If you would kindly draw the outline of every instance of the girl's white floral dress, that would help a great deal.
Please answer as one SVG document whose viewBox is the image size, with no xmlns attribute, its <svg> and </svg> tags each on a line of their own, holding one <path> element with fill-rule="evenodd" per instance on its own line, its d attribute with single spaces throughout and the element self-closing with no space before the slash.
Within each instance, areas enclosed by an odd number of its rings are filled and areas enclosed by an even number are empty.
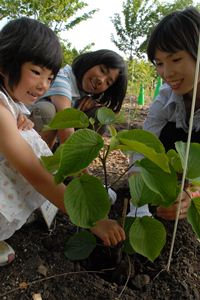
<svg viewBox="0 0 200 300">
<path fill-rule="evenodd" d="M 8 238 L 25 223 L 27 219 L 33 211 L 42 205 L 46 200 L 43 196 L 38 193 L 22 175 L 13 168 L 4 156 L 0 152 L 0 241 Z M 35 153 L 38 157 L 51 155 L 51 152 L 47 145 L 41 138 L 37 132 L 33 129 L 25 131 L 19 131 L 22 136 L 32 148 Z M 1 87 L 0 96 L 0 101 L 7 107 L 17 120 L 19 113 L 28 114 L 30 113 L 23 103 L 17 103 L 12 100 Z M 14 143 L 12 147 L 15 147 Z"/>
</svg>

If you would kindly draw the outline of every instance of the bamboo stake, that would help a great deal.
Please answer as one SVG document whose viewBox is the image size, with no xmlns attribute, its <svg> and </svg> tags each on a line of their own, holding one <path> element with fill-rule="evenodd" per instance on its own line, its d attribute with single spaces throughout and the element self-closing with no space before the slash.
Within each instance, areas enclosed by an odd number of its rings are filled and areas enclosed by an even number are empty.
<svg viewBox="0 0 200 300">
<path fill-rule="evenodd" d="M 189 126 L 187 144 L 186 148 L 185 161 L 182 178 L 181 185 L 181 189 L 179 197 L 178 206 L 175 222 L 170 251 L 169 257 L 166 269 L 169 271 L 172 256 L 174 245 L 177 229 L 178 223 L 181 207 L 181 201 L 184 188 L 184 186 L 186 175 L 188 160 L 189 152 L 190 148 L 191 138 L 193 123 L 194 114 L 196 98 L 198 81 L 199 74 L 200 54 L 200 33 L 199 35 L 199 39 L 197 57 L 196 67 L 195 72 L 194 85 L 192 101 L 191 109 Z"/>
</svg>

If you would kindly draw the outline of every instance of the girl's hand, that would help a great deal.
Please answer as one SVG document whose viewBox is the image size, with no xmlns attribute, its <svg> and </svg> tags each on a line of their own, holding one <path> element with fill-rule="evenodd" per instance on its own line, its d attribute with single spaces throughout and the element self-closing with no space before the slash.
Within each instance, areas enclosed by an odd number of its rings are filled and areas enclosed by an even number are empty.
<svg viewBox="0 0 200 300">
<path fill-rule="evenodd" d="M 33 128 L 34 127 L 34 123 L 24 115 L 23 114 L 19 114 L 17 121 L 17 126 L 19 130 L 29 130 Z"/>
<path fill-rule="evenodd" d="M 171 206 L 167 208 L 162 207 L 158 207 L 156 211 L 156 214 L 157 216 L 166 220 L 174 220 L 176 219 L 176 215 L 178 207 L 178 198 L 175 203 Z M 183 219 L 187 217 L 187 212 L 190 205 L 191 199 L 189 195 L 185 192 L 183 192 L 183 197 L 181 201 L 181 208 L 180 210 L 179 219 Z"/>
<path fill-rule="evenodd" d="M 117 221 L 109 219 L 103 219 L 105 220 L 101 220 L 96 223 L 96 226 L 90 229 L 92 233 L 93 233 L 100 238 L 103 242 L 105 246 L 112 246 L 116 245 L 120 242 L 124 240 L 125 240 L 125 233 L 123 229 L 117 222 Z"/>
<path fill-rule="evenodd" d="M 93 99 L 90 97 L 87 97 L 83 98 L 80 102 L 78 106 L 78 109 L 84 112 L 86 112 L 91 109 L 95 107 L 101 107 L 101 104 L 97 102 Z"/>
</svg>

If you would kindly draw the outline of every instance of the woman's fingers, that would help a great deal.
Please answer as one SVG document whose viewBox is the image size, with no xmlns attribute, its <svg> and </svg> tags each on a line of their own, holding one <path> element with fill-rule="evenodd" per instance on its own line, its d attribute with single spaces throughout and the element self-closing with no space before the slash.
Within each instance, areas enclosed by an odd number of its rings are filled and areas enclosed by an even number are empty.
<svg viewBox="0 0 200 300">
<path fill-rule="evenodd" d="M 157 216 L 162 218 L 166 220 L 174 220 L 176 219 L 177 209 L 178 211 L 179 200 L 175 200 L 177 201 L 171 206 L 166 208 L 167 207 L 158 207 L 157 210 Z M 179 219 L 183 219 L 187 217 L 187 212 L 190 205 L 191 200 L 187 193 L 184 193 L 183 196 L 185 198 L 182 198 L 181 203 L 179 218 Z"/>
</svg>

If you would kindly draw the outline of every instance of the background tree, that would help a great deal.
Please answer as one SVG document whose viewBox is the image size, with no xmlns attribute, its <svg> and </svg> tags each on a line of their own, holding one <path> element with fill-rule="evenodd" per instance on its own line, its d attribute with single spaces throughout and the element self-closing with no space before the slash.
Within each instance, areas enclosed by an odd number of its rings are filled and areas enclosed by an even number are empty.
<svg viewBox="0 0 200 300">
<path fill-rule="evenodd" d="M 62 40 L 61 45 L 62 43 L 63 53 L 63 65 L 65 65 L 67 64 L 71 65 L 74 58 L 81 54 L 86 52 L 91 51 L 91 47 L 95 44 L 93 43 L 89 44 L 84 47 L 83 49 L 79 50 L 78 50 L 74 47 L 73 47 L 71 43 L 66 40 Z"/>
<path fill-rule="evenodd" d="M 0 20 L 3 20 L 5 18 L 8 20 L 23 16 L 27 16 L 41 21 L 47 25 L 58 34 L 61 40 L 62 45 L 63 49 L 63 64 L 71 64 L 72 60 L 78 55 L 84 52 L 89 50 L 93 44 L 86 45 L 83 49 L 79 51 L 73 47 L 70 42 L 62 38 L 61 35 L 62 32 L 73 28 L 78 24 L 91 18 L 98 9 L 91 10 L 82 14 L 80 10 L 87 8 L 88 4 L 82 1 L 78 0 L 14 0 L 0 0 Z"/>
<path fill-rule="evenodd" d="M 41 21 L 47 25 L 51 28 L 57 33 L 70 29 L 81 22 L 86 20 L 92 17 L 97 10 L 96 9 L 77 15 L 82 9 L 87 7 L 89 5 L 83 1 L 77 0 L 14 0 L 0 0 L 0 21 L 4 18 L 11 19 L 23 16 L 31 17 Z"/>
<path fill-rule="evenodd" d="M 130 95 L 138 97 L 141 84 L 144 87 L 145 91 L 145 103 L 149 103 L 152 100 L 154 92 L 156 75 L 155 68 L 152 67 L 151 63 L 143 59 L 139 59 L 135 58 L 133 59 L 128 61 L 128 86 L 127 95 Z"/>
<path fill-rule="evenodd" d="M 159 21 L 163 16 L 177 9 L 182 9 L 188 6 L 194 5 L 194 1 L 188 0 L 176 0 L 172 3 L 164 3 L 158 0 L 151 1 L 147 0 L 126 0 L 123 4 L 122 16 L 118 13 L 114 14 L 114 16 L 111 20 L 115 28 L 117 36 L 111 35 L 111 40 L 121 52 L 122 50 L 131 61 L 134 56 L 142 58 L 146 51 L 147 39 L 151 32 L 153 28 Z M 200 8 L 200 5 L 195 6 Z"/>
<path fill-rule="evenodd" d="M 194 5 L 194 1 L 188 0 L 176 0 L 172 3 L 162 2 L 158 0 L 151 1 L 147 0 L 125 0 L 122 5 L 123 9 L 121 14 L 117 13 L 111 19 L 112 22 L 116 31 L 116 37 L 112 33 L 111 39 L 118 49 L 124 53 L 127 58 L 127 60 L 129 71 L 129 80 L 128 91 L 129 95 L 134 95 L 138 96 L 139 88 L 142 83 L 145 88 L 145 92 L 147 99 L 152 96 L 153 90 L 155 86 L 156 74 L 155 70 L 150 64 L 146 62 L 146 51 L 148 38 L 152 30 L 162 17 L 171 12 L 178 9 L 182 9 L 188 6 Z M 197 8 L 200 8 L 200 5 L 196 5 Z"/>
</svg>

